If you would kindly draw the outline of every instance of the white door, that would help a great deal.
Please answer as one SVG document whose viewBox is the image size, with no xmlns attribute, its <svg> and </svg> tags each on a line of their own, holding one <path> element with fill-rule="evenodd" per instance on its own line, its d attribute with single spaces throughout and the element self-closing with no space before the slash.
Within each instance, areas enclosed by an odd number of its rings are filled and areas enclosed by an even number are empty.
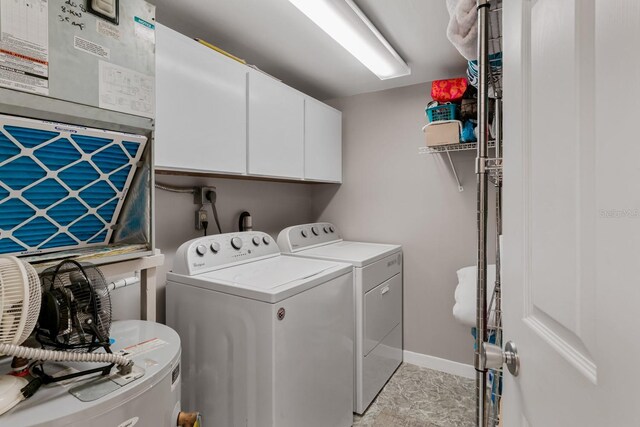
<svg viewBox="0 0 640 427">
<path fill-rule="evenodd" d="M 256 175 L 302 179 L 304 174 L 304 98 L 302 94 L 278 81 L 257 71 L 251 70 L 249 74 L 249 101 L 248 170 L 249 174 Z"/>
<path fill-rule="evenodd" d="M 342 113 L 329 106 L 311 98 L 306 98 L 304 112 L 304 165 L 305 179 L 336 182 L 342 182 Z"/>
<path fill-rule="evenodd" d="M 156 67 L 156 106 L 155 163 L 158 169 L 194 172 L 246 174 L 246 81 L 247 67 L 218 53 L 186 36 L 161 25 L 157 25 Z"/>
<path fill-rule="evenodd" d="M 576 426 L 613 427 L 640 426 L 640 207 L 640 58 L 637 47 L 640 40 L 640 2 L 636 0 L 510 0 L 503 2 L 505 75 L 504 277 L 503 286 L 505 339 L 516 342 L 522 362 L 520 376 L 505 375 L 503 426 L 568 427 Z"/>
</svg>

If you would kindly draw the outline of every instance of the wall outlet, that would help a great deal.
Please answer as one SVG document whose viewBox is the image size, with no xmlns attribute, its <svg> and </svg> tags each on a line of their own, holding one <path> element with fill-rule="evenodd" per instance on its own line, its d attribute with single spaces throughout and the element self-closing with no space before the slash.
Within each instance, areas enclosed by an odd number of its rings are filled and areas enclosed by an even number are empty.
<svg viewBox="0 0 640 427">
<path fill-rule="evenodd" d="M 202 223 L 207 223 L 209 222 L 207 209 L 204 206 L 195 212 L 195 226 L 196 230 L 200 230 L 204 228 L 204 224 Z"/>
<path fill-rule="evenodd" d="M 194 193 L 194 204 L 201 205 L 215 203 L 216 199 L 216 187 L 210 187 L 204 186 L 202 187 L 196 187 Z M 212 193 L 210 198 L 211 200 L 207 199 L 207 194 L 211 192 Z"/>
</svg>

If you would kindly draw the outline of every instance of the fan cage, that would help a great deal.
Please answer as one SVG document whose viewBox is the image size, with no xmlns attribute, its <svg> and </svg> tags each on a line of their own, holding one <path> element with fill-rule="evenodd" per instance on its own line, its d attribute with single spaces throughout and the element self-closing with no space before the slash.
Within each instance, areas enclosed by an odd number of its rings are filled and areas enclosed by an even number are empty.
<svg viewBox="0 0 640 427">
<path fill-rule="evenodd" d="M 42 292 L 54 295 L 58 303 L 68 309 L 60 313 L 61 322 L 66 326 L 57 331 L 50 331 L 44 328 L 42 324 L 37 325 L 36 338 L 44 348 L 55 349 L 76 352 L 91 352 L 99 348 L 109 348 L 109 337 L 112 315 L 111 302 L 107 283 L 101 271 L 91 264 L 68 260 L 41 272 Z M 86 320 L 91 320 L 91 328 Z"/>
<path fill-rule="evenodd" d="M 32 332 L 36 324 L 40 310 L 41 296 L 40 284 L 37 272 L 30 264 L 21 261 L 14 257 L 0 257 L 0 343 L 18 345 L 25 341 Z"/>
</svg>

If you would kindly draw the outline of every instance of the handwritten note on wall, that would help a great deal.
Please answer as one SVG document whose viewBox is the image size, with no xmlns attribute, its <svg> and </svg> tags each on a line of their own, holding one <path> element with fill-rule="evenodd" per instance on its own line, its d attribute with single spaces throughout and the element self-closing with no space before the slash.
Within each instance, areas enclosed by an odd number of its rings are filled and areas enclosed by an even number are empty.
<svg viewBox="0 0 640 427">
<path fill-rule="evenodd" d="M 83 3 L 79 3 L 72 0 L 66 0 L 63 5 L 60 6 L 60 10 L 58 14 L 58 19 L 60 23 L 65 23 L 78 29 L 82 31 L 86 28 L 86 23 L 84 19 L 85 14 L 88 12 L 86 7 Z"/>
</svg>

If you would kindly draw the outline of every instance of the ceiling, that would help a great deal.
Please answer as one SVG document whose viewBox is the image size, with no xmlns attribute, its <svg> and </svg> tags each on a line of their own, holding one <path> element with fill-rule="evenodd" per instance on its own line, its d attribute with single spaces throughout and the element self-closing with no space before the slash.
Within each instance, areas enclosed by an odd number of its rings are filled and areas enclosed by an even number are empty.
<svg viewBox="0 0 640 427">
<path fill-rule="evenodd" d="M 379 79 L 289 2 L 285 0 L 148 0 L 157 6 L 156 16 L 159 22 L 188 36 L 202 38 L 244 59 L 301 91 L 322 100 L 368 92 L 463 75 L 466 61 L 446 39 L 448 16 L 444 0 L 358 0 L 358 5 L 412 69 L 410 76 L 383 81 Z"/>
</svg>

